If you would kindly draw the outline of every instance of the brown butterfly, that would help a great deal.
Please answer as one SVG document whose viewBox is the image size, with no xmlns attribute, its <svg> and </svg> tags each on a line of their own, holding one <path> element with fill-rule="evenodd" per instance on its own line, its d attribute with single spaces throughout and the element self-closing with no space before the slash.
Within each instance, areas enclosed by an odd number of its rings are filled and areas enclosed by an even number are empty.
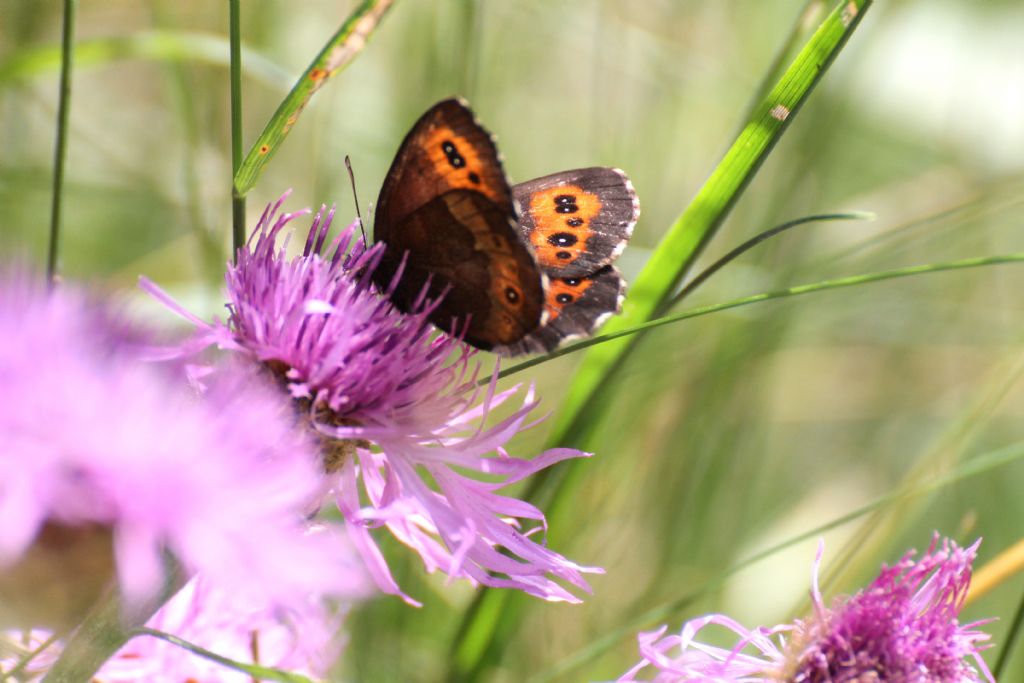
<svg viewBox="0 0 1024 683">
<path fill-rule="evenodd" d="M 550 351 L 569 338 L 588 336 L 609 316 L 618 311 L 626 284 L 611 262 L 623 251 L 639 215 L 638 199 L 625 173 L 615 168 L 586 168 L 559 173 L 510 187 L 492 136 L 477 123 L 465 102 L 451 98 L 432 106 L 415 124 L 404 139 L 386 177 L 375 209 L 374 238 L 387 244 L 380 264 L 374 273 L 374 281 L 386 291 L 400 267 L 404 269 L 390 298 L 400 310 L 409 311 L 426 286 L 429 297 L 445 296 L 430 321 L 476 347 L 506 355 Z"/>
</svg>

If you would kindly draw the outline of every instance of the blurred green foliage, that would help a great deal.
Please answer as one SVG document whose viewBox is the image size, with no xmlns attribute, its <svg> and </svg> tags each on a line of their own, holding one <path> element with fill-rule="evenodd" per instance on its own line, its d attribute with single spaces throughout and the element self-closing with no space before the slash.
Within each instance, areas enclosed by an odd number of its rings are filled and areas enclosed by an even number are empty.
<svg viewBox="0 0 1024 683">
<path fill-rule="evenodd" d="M 1022 439 L 1021 341 L 1024 275 L 1016 265 L 894 281 L 739 309 L 659 329 L 646 337 L 608 396 L 614 408 L 599 426 L 596 451 L 570 500 L 574 519 L 550 529 L 550 545 L 577 561 L 607 568 L 584 606 L 551 605 L 520 597 L 526 615 L 488 681 L 540 680 L 554 665 L 651 608 L 686 595 L 758 550 L 840 516 L 923 472 L 940 472 L 964 457 Z M 363 208 L 373 200 L 400 140 L 418 114 L 444 95 L 463 94 L 498 140 L 513 181 L 594 163 L 621 167 L 631 175 L 644 213 L 620 267 L 632 276 L 728 147 L 762 78 L 808 3 L 801 1 L 399 0 L 359 59 L 318 93 L 249 197 L 250 225 L 266 203 L 293 187 L 287 208 L 337 202 L 341 216 L 354 214 L 342 158 L 352 157 Z M 1024 250 L 1024 150 L 1020 3 L 905 0 L 876 5 L 736 207 L 703 259 L 706 263 L 756 232 L 804 214 L 853 209 L 874 211 L 879 221 L 808 226 L 760 247 L 716 276 L 690 303 L 714 302 L 793 284 L 893 267 Z M 145 305 L 133 285 L 142 272 L 182 298 L 220 311 L 219 285 L 230 236 L 230 161 L 227 69 L 214 50 L 193 46 L 194 58 L 135 47 L 80 65 L 74 80 L 62 261 L 63 276 L 88 280 Z M 43 68 L 12 74 L 10 65 L 59 44 L 60 2 L 0 0 L 0 251 L 44 261 L 58 70 Z M 825 566 L 841 556 L 843 571 L 825 592 L 850 591 L 910 547 L 924 547 L 935 529 L 966 543 L 982 535 L 981 563 L 1020 538 L 1022 463 L 964 481 L 826 535 Z M 350 644 L 338 675 L 342 681 L 442 681 L 457 625 L 473 591 L 428 575 L 401 547 L 390 547 L 400 583 L 426 605 L 417 611 L 390 597 L 357 607 L 348 622 Z M 257 64 L 244 73 L 245 142 L 252 142 L 296 78 L 356 3 L 251 0 L 243 3 L 243 39 Z M 751 567 L 671 616 L 669 628 L 702 611 L 727 611 L 746 625 L 780 622 L 803 608 L 814 543 L 805 543 Z M 222 40 L 226 57 L 227 7 L 223 3 L 113 0 L 79 7 L 78 41 L 130 39 L 156 31 Z M 638 657 L 631 634 L 558 680 L 612 680 Z M 999 644 L 1024 588 L 1016 577 L 965 611 L 964 620 L 1000 616 L 990 629 Z M 576 359 L 568 356 L 517 378 L 537 383 L 545 407 L 555 411 Z M 550 426 L 541 425 L 517 441 L 518 453 L 537 452 Z M 1024 676 L 1024 656 L 1016 656 L 1003 680 Z M 856 554 L 843 555 L 844 542 L 859 532 Z"/>
</svg>

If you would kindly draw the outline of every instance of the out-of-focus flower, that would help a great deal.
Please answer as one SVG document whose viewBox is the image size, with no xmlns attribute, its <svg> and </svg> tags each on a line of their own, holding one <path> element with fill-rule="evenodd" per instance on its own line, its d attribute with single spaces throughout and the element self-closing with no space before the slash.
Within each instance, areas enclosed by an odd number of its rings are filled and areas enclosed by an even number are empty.
<svg viewBox="0 0 1024 683">
<path fill-rule="evenodd" d="M 344 610 L 328 609 L 321 600 L 311 599 L 305 603 L 293 602 L 287 609 L 275 608 L 260 600 L 244 600 L 214 587 L 206 579 L 199 577 L 191 581 L 147 622 L 146 627 L 169 634 L 235 662 L 270 667 L 317 678 L 323 678 L 339 655 L 343 644 L 340 634 Z M 252 676 L 199 655 L 161 638 L 144 633 L 132 639 L 106 662 L 93 679 L 99 683 L 181 683 L 187 681 L 210 683 L 252 683 Z M 24 632 L 10 631 L 0 634 L 0 671 L 9 672 L 20 664 L 23 675 L 17 680 L 36 681 L 44 676 L 61 652 L 61 641 L 51 642 L 34 656 L 23 662 L 24 657 L 50 642 L 53 633 L 42 628 Z"/>
<path fill-rule="evenodd" d="M 349 594 L 362 588 L 344 543 L 305 532 L 309 501 L 317 495 L 320 479 L 315 448 L 296 428 L 292 407 L 247 371 L 222 372 L 201 401 L 187 387 L 182 374 L 138 360 L 139 334 L 104 308 L 64 284 L 52 291 L 25 272 L 0 271 L 0 472 L 0 624 L 15 626 L 73 625 L 114 573 L 129 606 L 153 596 L 163 584 L 169 554 L 187 575 L 200 572 L 216 583 L 281 604 L 304 600 L 312 592 Z"/>
<path fill-rule="evenodd" d="M 400 313 L 370 281 L 384 245 L 367 248 L 359 241 L 352 245 L 356 223 L 327 243 L 333 212 L 316 214 L 302 254 L 289 258 L 278 234 L 297 214 L 277 215 L 282 199 L 265 211 L 248 245 L 239 250 L 236 264 L 228 268 L 229 321 L 207 324 L 184 310 L 145 279 L 141 285 L 199 327 L 198 333 L 177 350 L 184 356 L 214 344 L 261 363 L 277 375 L 319 433 L 327 482 L 380 588 L 414 602 L 398 588 L 369 530 L 382 525 L 420 554 L 428 571 L 438 570 L 491 586 L 516 588 L 548 600 L 579 601 L 559 580 L 588 591 L 582 572 L 601 570 L 579 566 L 531 539 L 531 533 L 544 531 L 544 515 L 533 506 L 496 491 L 564 459 L 586 455 L 571 449 L 552 449 L 530 460 L 511 457 L 503 447 L 526 423 L 536 403 L 528 390 L 521 407 L 492 427 L 483 426 L 493 408 L 517 393 L 518 387 L 498 394 L 495 382 L 478 388 L 479 366 L 470 347 L 447 335 L 433 336 L 429 316 L 438 303 L 422 296 L 409 314 Z M 531 522 L 534 528 L 523 531 L 520 520 Z"/>
<path fill-rule="evenodd" d="M 685 623 L 679 635 L 664 636 L 666 629 L 638 635 L 642 661 L 620 678 L 620 682 L 647 680 L 663 683 L 859 683 L 975 683 L 994 680 L 980 653 L 990 636 L 976 628 L 983 622 L 960 625 L 957 619 L 970 583 L 971 568 L 980 540 L 966 549 L 936 537 L 925 556 L 916 562 L 911 551 L 892 567 L 884 567 L 873 583 L 855 596 L 837 599 L 831 608 L 825 607 L 816 581 L 821 551 L 814 565 L 812 596 L 814 614 L 809 618 L 771 628 L 747 629 L 724 615 L 708 615 Z M 741 638 L 732 649 L 709 646 L 696 640 L 699 632 L 708 625 L 717 625 L 732 631 Z"/>
</svg>

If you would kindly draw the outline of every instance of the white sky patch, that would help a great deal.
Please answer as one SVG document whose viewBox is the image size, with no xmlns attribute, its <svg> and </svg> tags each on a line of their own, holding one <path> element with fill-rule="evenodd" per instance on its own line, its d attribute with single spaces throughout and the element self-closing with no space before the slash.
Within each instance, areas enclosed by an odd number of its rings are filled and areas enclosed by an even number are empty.
<svg viewBox="0 0 1024 683">
<path fill-rule="evenodd" d="M 850 76 L 842 81 L 851 84 L 851 101 L 870 115 L 884 117 L 927 138 L 933 138 L 998 171 L 1013 172 L 1024 167 L 1024 6 L 1002 7 L 923 1 L 885 12 L 884 21 L 866 23 L 864 32 L 852 39 L 850 52 L 836 64 Z"/>
</svg>

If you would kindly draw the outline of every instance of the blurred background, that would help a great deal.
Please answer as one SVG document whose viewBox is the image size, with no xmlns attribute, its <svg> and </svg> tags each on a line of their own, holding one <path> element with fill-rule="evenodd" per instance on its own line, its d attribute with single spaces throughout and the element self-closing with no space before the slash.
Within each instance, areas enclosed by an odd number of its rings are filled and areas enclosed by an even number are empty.
<svg viewBox="0 0 1024 683">
<path fill-rule="evenodd" d="M 583 606 L 550 605 L 526 598 L 512 600 L 521 619 L 502 639 L 481 681 L 613 680 L 637 659 L 635 631 L 723 610 L 747 626 L 775 624 L 804 612 L 815 541 L 798 544 L 732 576 L 655 622 L 635 622 L 646 610 L 688 596 L 752 554 L 843 515 L 925 474 L 945 472 L 965 457 L 1019 441 L 1024 437 L 1021 338 L 1024 327 L 1024 271 L 1012 265 L 911 278 L 760 304 L 661 328 L 646 336 L 614 387 L 593 437 L 575 445 L 596 452 L 552 523 L 550 545 L 580 563 L 606 567 Z M 364 215 L 409 125 L 438 98 L 463 94 L 497 139 L 513 182 L 577 166 L 608 165 L 625 168 L 637 188 L 644 213 L 619 266 L 630 279 L 730 145 L 770 64 L 798 22 L 819 22 L 827 4 L 802 0 L 514 0 L 398 0 L 360 57 L 317 94 L 247 200 L 251 227 L 264 206 L 292 187 L 286 209 L 337 203 L 341 217 L 355 214 L 343 157 L 351 156 Z M 1013 0 L 908 0 L 876 3 L 703 255 L 704 264 L 760 230 L 808 214 L 855 209 L 876 212 L 877 221 L 807 225 L 759 247 L 719 273 L 685 305 L 712 303 L 797 284 L 889 268 L 1024 250 L 1024 6 Z M 190 0 L 81 2 L 69 145 L 61 272 L 115 293 L 157 323 L 173 329 L 178 321 L 136 291 L 137 276 L 146 274 L 195 311 L 222 315 L 221 283 L 230 237 L 230 175 L 226 4 Z M 44 263 L 48 227 L 61 13 L 57 0 L 0 0 L 0 251 Z M 826 594 L 854 590 L 910 547 L 925 548 L 935 530 L 967 544 L 982 535 L 981 564 L 1020 538 L 1024 465 L 1016 462 L 856 520 L 825 535 Z M 394 598 L 381 598 L 353 610 L 338 681 L 439 681 L 450 676 L 453 640 L 474 590 L 424 573 L 409 552 L 392 544 L 388 552 L 402 586 L 426 605 L 415 611 Z M 243 3 L 245 145 L 251 144 L 297 77 L 356 4 L 352 2 L 249 0 Z M 963 622 L 994 616 L 991 666 L 1024 590 L 1016 576 L 965 610 Z M 555 413 L 578 358 L 574 354 L 516 377 L 536 384 L 545 409 Z M 623 636 L 564 674 L 554 666 L 619 629 Z M 536 453 L 544 446 L 551 420 L 518 438 L 516 455 Z M 1024 656 L 1015 657 L 1003 681 L 1024 677 Z"/>
</svg>

